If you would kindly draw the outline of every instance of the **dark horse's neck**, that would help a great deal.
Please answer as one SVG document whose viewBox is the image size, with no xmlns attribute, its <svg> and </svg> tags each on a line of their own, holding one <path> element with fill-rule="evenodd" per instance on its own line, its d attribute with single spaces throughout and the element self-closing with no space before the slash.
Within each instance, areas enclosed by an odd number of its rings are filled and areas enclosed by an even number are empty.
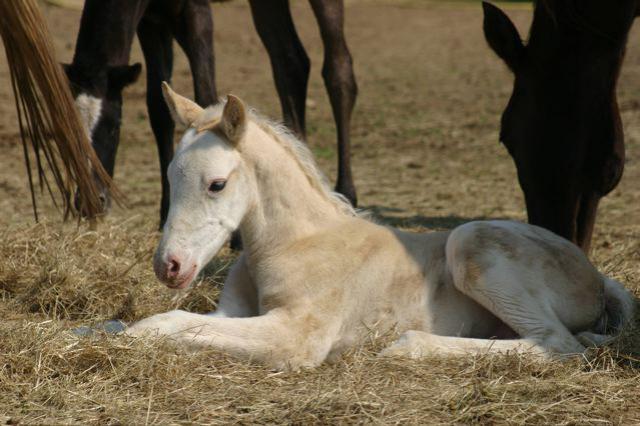
<svg viewBox="0 0 640 426">
<path fill-rule="evenodd" d="M 566 109 L 586 108 L 599 111 L 595 114 L 611 116 L 613 126 L 611 130 L 614 141 L 621 145 L 623 137 L 617 102 L 616 89 L 618 79 L 623 62 L 628 35 L 635 17 L 638 0 L 617 0 L 613 1 L 593 0 L 538 0 L 536 3 L 528 47 L 530 57 L 539 73 L 546 76 L 546 88 L 552 93 L 565 93 L 570 95 L 564 98 L 553 97 L 556 103 L 569 107 Z"/>
<path fill-rule="evenodd" d="M 128 63 L 131 47 L 138 23 L 142 16 L 149 0 L 86 0 L 82 15 L 76 46 L 73 63 L 79 65 L 98 68 L 108 65 L 124 65 Z"/>
</svg>

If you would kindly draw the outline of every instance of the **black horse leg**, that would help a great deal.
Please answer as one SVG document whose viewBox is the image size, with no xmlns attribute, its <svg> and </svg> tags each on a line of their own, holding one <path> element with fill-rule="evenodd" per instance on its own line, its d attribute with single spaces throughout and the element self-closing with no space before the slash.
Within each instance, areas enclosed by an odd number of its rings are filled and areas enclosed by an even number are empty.
<svg viewBox="0 0 640 426">
<path fill-rule="evenodd" d="M 305 139 L 306 135 L 305 122 L 305 104 L 310 66 L 310 61 L 298 36 L 291 16 L 288 0 L 249 0 L 255 27 L 270 57 L 274 79 L 281 103 L 283 114 L 284 123 L 300 137 Z"/>
<path fill-rule="evenodd" d="M 590 250 L 590 246 L 596 219 L 598 205 L 601 198 L 600 194 L 594 193 L 582 194 L 577 220 L 577 232 L 576 243 L 582 248 L 584 252 L 588 254 Z"/>
<path fill-rule="evenodd" d="M 201 107 L 206 107 L 217 102 L 217 95 L 215 81 L 215 62 L 213 46 L 213 22 L 209 0 L 188 1 L 175 27 L 175 37 L 188 58 L 194 83 L 195 100 Z"/>
<path fill-rule="evenodd" d="M 160 84 L 164 81 L 170 81 L 172 72 L 173 58 L 172 44 L 173 38 L 169 29 L 164 25 L 143 18 L 138 27 L 138 36 L 146 62 L 147 78 L 147 105 L 151 126 L 155 136 L 159 155 L 162 180 L 162 194 L 160 214 L 160 228 L 165 224 L 169 207 L 169 186 L 167 174 L 167 168 L 173 156 L 174 150 L 173 146 L 174 124 L 167 106 L 164 101 Z"/>
<path fill-rule="evenodd" d="M 324 47 L 324 60 L 322 73 L 331 104 L 336 125 L 338 144 L 338 177 L 336 185 L 336 190 L 345 196 L 355 206 L 357 202 L 356 191 L 352 176 L 350 152 L 350 130 L 351 116 L 357 96 L 357 86 L 353 70 L 351 55 L 347 47 L 344 35 L 344 6 L 342 0 L 309 0 L 319 25 Z"/>
</svg>

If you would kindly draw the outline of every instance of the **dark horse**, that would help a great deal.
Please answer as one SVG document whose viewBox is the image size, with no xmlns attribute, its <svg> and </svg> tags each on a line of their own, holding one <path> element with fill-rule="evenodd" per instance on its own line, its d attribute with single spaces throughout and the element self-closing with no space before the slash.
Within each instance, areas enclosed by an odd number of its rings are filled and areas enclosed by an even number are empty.
<svg viewBox="0 0 640 426">
<path fill-rule="evenodd" d="M 528 45 L 524 45 L 514 25 L 500 9 L 484 2 L 484 32 L 490 46 L 515 74 L 515 83 L 511 98 L 503 114 L 500 137 L 516 164 L 519 181 L 524 193 L 530 223 L 542 226 L 578 244 L 586 253 L 589 249 L 599 200 L 614 189 L 621 178 L 624 164 L 624 140 L 616 94 L 616 86 L 625 51 L 628 35 L 636 12 L 637 0 L 540 0 L 536 2 Z"/>
<path fill-rule="evenodd" d="M 209 0 L 86 0 L 81 20 L 73 62 L 66 69 L 79 107 L 87 122 L 94 147 L 106 169 L 112 176 L 119 139 L 123 88 L 137 79 L 141 69 L 140 64 L 128 65 L 133 38 L 137 34 L 144 54 L 147 76 L 147 107 L 159 154 L 162 179 L 162 197 L 160 213 L 160 226 L 165 222 L 169 204 L 167 167 L 173 156 L 174 125 L 161 93 L 161 81 L 171 81 L 173 59 L 172 42 L 176 40 L 187 56 L 192 72 L 196 102 L 204 107 L 217 102 L 214 73 L 213 26 Z M 310 62 L 295 29 L 288 0 L 251 0 L 250 4 L 255 27 L 269 55 L 286 125 L 303 138 L 305 134 L 305 104 Z M 336 188 L 355 205 L 356 195 L 350 167 L 350 120 L 357 92 L 352 63 L 343 32 L 343 0 L 309 0 L 319 26 L 324 46 L 324 63 L 322 71 L 337 126 L 338 152 L 338 176 Z M 107 208 L 109 197 L 104 190 L 102 196 Z"/>
</svg>

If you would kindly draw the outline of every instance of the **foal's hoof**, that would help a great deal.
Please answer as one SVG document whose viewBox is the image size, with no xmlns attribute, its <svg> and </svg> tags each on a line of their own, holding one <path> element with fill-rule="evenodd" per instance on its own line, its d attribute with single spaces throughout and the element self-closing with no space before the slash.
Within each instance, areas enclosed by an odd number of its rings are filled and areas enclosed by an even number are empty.
<svg viewBox="0 0 640 426">
<path fill-rule="evenodd" d="M 99 323 L 93 327 L 83 326 L 72 329 L 72 333 L 78 336 L 82 337 L 91 336 L 98 332 L 102 332 L 113 335 L 118 334 L 122 332 L 126 329 L 126 324 L 119 320 L 110 320 Z"/>
</svg>

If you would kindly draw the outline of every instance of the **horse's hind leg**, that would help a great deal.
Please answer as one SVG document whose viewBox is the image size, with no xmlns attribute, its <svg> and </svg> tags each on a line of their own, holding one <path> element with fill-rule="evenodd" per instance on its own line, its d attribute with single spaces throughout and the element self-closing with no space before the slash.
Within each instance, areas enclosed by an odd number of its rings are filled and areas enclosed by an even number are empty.
<svg viewBox="0 0 640 426">
<path fill-rule="evenodd" d="M 353 180 L 351 168 L 350 139 L 350 130 L 351 116 L 357 96 L 357 86 L 353 70 L 352 59 L 345 40 L 344 31 L 344 6 L 342 0 L 309 0 L 319 25 L 324 47 L 324 60 L 322 73 L 330 100 L 336 125 L 338 144 L 338 176 L 336 186 L 336 190 L 348 198 L 353 205 L 357 204 L 356 190 Z"/>
<path fill-rule="evenodd" d="M 460 291 L 473 299 L 500 319 L 523 338 L 530 341 L 550 354 L 575 354 L 584 352 L 585 348 L 562 322 L 551 305 L 553 299 L 558 297 L 556 293 L 550 293 L 543 281 L 555 272 L 534 269 L 525 265 L 526 261 L 531 262 L 538 259 L 525 259 L 508 252 L 510 244 L 520 244 L 518 231 L 511 232 L 504 228 L 499 228 L 483 223 L 470 223 L 457 228 L 451 234 L 446 245 L 447 265 L 452 274 L 455 287 Z M 567 306 L 567 311 L 583 307 Z M 577 311 L 572 313 L 574 318 L 580 316 Z M 531 252 L 534 257 L 541 253 Z M 558 286 L 563 284 L 559 281 Z"/>
<path fill-rule="evenodd" d="M 188 58 L 193 79 L 195 100 L 200 106 L 206 107 L 217 102 L 217 95 L 215 81 L 215 61 L 213 43 L 213 22 L 209 0 L 190 0 L 185 5 L 184 9 L 176 22 L 175 37 Z"/>
<path fill-rule="evenodd" d="M 173 148 L 174 124 L 167 106 L 164 101 L 161 89 L 161 81 L 171 81 L 173 58 L 172 43 L 174 38 L 167 26 L 152 19 L 143 18 L 139 24 L 137 30 L 138 36 L 145 59 L 147 75 L 147 106 L 151 125 L 156 141 L 159 155 L 162 181 L 162 194 L 160 214 L 160 227 L 162 228 L 167 217 L 169 206 L 169 186 L 167 174 L 167 169 L 174 152 Z"/>
<path fill-rule="evenodd" d="M 284 123 L 299 136 L 305 140 L 306 135 L 305 122 L 305 104 L 310 66 L 310 61 L 296 31 L 290 11 L 288 0 L 249 0 L 255 27 L 270 57 L 276 88 L 280 99 L 283 115 Z"/>
<path fill-rule="evenodd" d="M 430 355 L 473 355 L 493 353 L 522 353 L 546 356 L 546 352 L 535 341 L 527 339 L 495 340 L 434 335 L 423 331 L 410 330 L 402 334 L 400 338 L 379 354 L 383 356 L 402 356 L 417 359 Z"/>
</svg>

